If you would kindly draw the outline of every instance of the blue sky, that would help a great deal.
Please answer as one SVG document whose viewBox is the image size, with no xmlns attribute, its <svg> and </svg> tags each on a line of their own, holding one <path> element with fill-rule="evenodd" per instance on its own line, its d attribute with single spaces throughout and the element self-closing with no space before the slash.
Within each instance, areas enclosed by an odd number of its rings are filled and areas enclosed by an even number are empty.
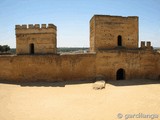
<svg viewBox="0 0 160 120">
<path fill-rule="evenodd" d="M 13 48 L 17 47 L 16 46 L 15 31 L 15 24 L 33 24 L 52 23 L 56 25 L 58 29 L 57 34 L 57 43 L 58 47 L 89 47 L 89 21 L 94 14 L 118 15 L 121 16 L 139 16 L 139 41 L 145 40 L 147 41 L 151 41 L 153 46 L 156 47 L 160 46 L 160 0 L 0 0 L 0 44 L 7 44 Z"/>
</svg>

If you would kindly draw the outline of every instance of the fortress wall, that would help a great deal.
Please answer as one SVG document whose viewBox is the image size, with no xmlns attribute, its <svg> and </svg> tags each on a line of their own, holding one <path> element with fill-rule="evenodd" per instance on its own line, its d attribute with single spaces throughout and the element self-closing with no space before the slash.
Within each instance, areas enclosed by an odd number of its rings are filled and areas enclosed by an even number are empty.
<svg viewBox="0 0 160 120">
<path fill-rule="evenodd" d="M 92 20 L 91 18 L 90 23 L 90 52 L 95 52 L 96 50 L 96 44 L 95 35 L 96 31 L 95 26 L 95 19 Z"/>
<path fill-rule="evenodd" d="M 98 49 L 103 49 L 110 48 L 110 49 L 114 48 L 118 46 L 118 36 L 120 36 L 122 41 L 122 46 L 128 48 L 138 48 L 138 17 L 134 16 L 125 17 L 119 16 L 100 15 L 99 15 L 94 15 L 90 21 L 90 39 L 91 51 Z"/>
<path fill-rule="evenodd" d="M 56 26 L 52 24 L 48 24 L 48 26 L 45 24 L 41 24 L 43 25 L 37 24 L 34 25 L 32 24 L 27 25 L 29 26 L 25 25 L 16 25 L 16 53 L 19 54 L 30 54 L 31 52 L 31 44 L 35 45 L 34 46 L 34 53 L 37 54 L 41 54 L 56 53 L 57 39 L 57 30 Z"/>
<path fill-rule="evenodd" d="M 105 76 L 107 80 L 116 80 L 117 70 L 121 68 L 125 70 L 125 79 L 157 79 L 160 74 L 159 74 L 160 72 L 156 72 L 160 70 L 160 62 L 158 62 L 159 58 L 160 55 L 151 51 L 136 50 L 134 51 L 112 50 L 110 51 L 100 51 L 97 53 L 96 62 L 96 74 L 99 75 L 103 75 Z"/>
<path fill-rule="evenodd" d="M 140 50 L 112 50 L 108 51 L 100 51 L 95 54 L 77 54 L 55 55 L 30 55 L 8 56 L 0 56 L 0 69 L 1 67 L 0 76 L 0 81 L 51 81 L 72 80 L 86 80 L 93 79 L 97 76 L 101 75 L 105 76 L 106 80 L 116 80 L 117 70 L 121 68 L 125 70 L 125 79 L 160 79 L 160 54 L 152 51 Z"/>
<path fill-rule="evenodd" d="M 34 24 L 36 25 L 30 24 L 28 25 L 24 24 L 22 25 L 17 25 L 15 26 L 16 32 L 16 34 L 30 34 L 45 33 L 56 34 L 57 28 L 54 24 L 48 24 L 48 26 L 45 24 L 40 24 L 42 25 L 38 24 Z"/>
<path fill-rule="evenodd" d="M 74 55 L 32 55 L 10 56 L 1 56 L 0 59 L 0 66 L 1 70 L 0 75 L 0 80 L 3 81 L 50 81 L 69 80 L 84 80 L 93 79 L 95 75 L 95 55 L 93 54 L 86 54 L 84 55 L 78 54 Z"/>
<path fill-rule="evenodd" d="M 34 44 L 35 52 L 36 54 L 40 54 L 55 53 L 56 51 L 56 41 L 55 43 L 56 36 L 53 34 L 26 34 L 24 35 L 17 35 L 17 44 L 18 48 L 17 50 L 18 54 L 30 54 L 30 44 L 32 43 Z"/>
<path fill-rule="evenodd" d="M 158 56 L 155 57 L 157 58 L 154 58 L 156 62 L 155 65 L 155 72 L 159 80 L 160 80 L 160 52 Z"/>
<path fill-rule="evenodd" d="M 61 58 L 61 69 L 62 67 L 61 75 L 63 80 L 78 79 L 84 79 L 84 80 L 92 78 L 90 79 L 93 79 L 94 78 L 96 73 L 95 68 L 96 67 L 95 63 L 95 59 L 96 55 L 94 54 L 86 55 L 81 54 L 77 55 L 62 55 Z"/>
</svg>

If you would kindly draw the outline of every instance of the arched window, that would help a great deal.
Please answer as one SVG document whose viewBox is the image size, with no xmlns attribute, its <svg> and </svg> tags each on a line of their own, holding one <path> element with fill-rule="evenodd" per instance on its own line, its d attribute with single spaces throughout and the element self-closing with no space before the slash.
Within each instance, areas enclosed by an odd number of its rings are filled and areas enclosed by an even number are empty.
<svg viewBox="0 0 160 120">
<path fill-rule="evenodd" d="M 118 46 L 122 46 L 122 36 L 120 34 L 117 39 L 119 40 L 117 40 Z"/>
<path fill-rule="evenodd" d="M 116 76 L 116 80 L 124 80 L 125 78 L 125 70 L 121 68 L 117 70 Z"/>
<path fill-rule="evenodd" d="M 32 42 L 30 45 L 30 54 L 34 54 L 34 44 Z"/>
</svg>

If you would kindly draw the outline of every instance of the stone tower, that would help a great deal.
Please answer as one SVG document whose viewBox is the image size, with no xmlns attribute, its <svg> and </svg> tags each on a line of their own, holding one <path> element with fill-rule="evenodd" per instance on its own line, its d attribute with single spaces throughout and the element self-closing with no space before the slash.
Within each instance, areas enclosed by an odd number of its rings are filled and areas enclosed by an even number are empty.
<svg viewBox="0 0 160 120">
<path fill-rule="evenodd" d="M 19 54 L 56 54 L 57 40 L 57 30 L 56 26 L 52 24 L 48 24 L 48 27 L 46 24 L 42 24 L 40 28 L 40 25 L 38 24 L 34 24 L 36 25 L 29 24 L 28 26 L 26 25 L 16 25 L 16 29 L 15 27 L 16 33 L 16 53 Z"/>
<path fill-rule="evenodd" d="M 90 51 L 92 52 L 96 52 L 97 50 L 104 49 L 124 48 L 132 48 L 130 49 L 138 48 L 138 17 L 134 16 L 125 17 L 119 16 L 100 15 L 94 15 L 90 21 Z"/>
</svg>

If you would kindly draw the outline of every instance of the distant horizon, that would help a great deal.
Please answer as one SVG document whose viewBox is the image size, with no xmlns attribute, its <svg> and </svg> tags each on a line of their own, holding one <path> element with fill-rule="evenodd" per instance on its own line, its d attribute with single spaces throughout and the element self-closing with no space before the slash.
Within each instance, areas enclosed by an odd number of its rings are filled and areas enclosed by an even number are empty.
<svg viewBox="0 0 160 120">
<path fill-rule="evenodd" d="M 89 49 L 91 47 L 56 47 L 59 48 L 80 48 Z M 154 47 L 153 45 L 153 49 L 159 49 L 160 47 Z M 16 47 L 14 48 L 11 47 L 11 49 L 16 49 Z M 139 48 L 140 48 L 140 47 L 139 46 Z"/>
<path fill-rule="evenodd" d="M 139 16 L 139 45 L 141 41 L 151 41 L 151 45 L 154 47 L 160 47 L 160 17 L 159 13 L 160 9 L 160 0 L 140 0 L 142 1 L 136 0 L 133 1 L 129 0 L 120 0 L 122 1 L 117 0 L 111 1 L 113 0 L 102 0 L 101 2 L 97 0 L 92 1 L 90 0 L 87 1 L 83 0 L 79 1 L 71 0 L 66 1 L 64 0 L 55 1 L 49 0 L 44 1 L 34 0 L 13 0 L 15 1 L 9 0 L 0 1 L 0 19 L 1 17 L 0 24 L 1 27 L 0 32 L 0 45 L 8 45 L 12 48 L 16 48 L 15 25 L 28 24 L 45 24 L 52 23 L 57 26 L 57 47 L 90 47 L 89 38 L 89 22 L 93 15 L 102 15 L 125 16 Z"/>
</svg>

